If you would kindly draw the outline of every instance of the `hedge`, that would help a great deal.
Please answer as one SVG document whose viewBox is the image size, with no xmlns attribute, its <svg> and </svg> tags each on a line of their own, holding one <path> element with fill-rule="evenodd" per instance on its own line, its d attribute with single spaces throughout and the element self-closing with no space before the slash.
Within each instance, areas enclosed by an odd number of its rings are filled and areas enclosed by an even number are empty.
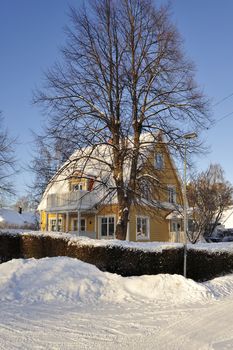
<svg viewBox="0 0 233 350">
<path fill-rule="evenodd" d="M 78 242 L 73 242 L 61 237 L 57 237 L 38 235 L 22 235 L 18 234 L 14 235 L 3 233 L 0 236 L 0 257 L 1 263 L 16 258 L 38 258 L 60 256 L 66 256 L 79 259 L 88 263 L 93 264 L 101 270 L 119 274 L 123 276 L 137 276 L 147 274 L 147 275 L 163 273 L 174 274 L 183 274 L 183 246 L 173 247 L 157 251 L 147 251 L 139 249 L 132 249 L 122 246 L 116 245 L 98 246 L 85 244 L 85 246 Z M 218 276 L 233 272 L 233 253 L 229 252 L 210 252 L 194 249 L 189 249 L 187 257 L 187 277 L 200 281 L 208 280 Z"/>
</svg>

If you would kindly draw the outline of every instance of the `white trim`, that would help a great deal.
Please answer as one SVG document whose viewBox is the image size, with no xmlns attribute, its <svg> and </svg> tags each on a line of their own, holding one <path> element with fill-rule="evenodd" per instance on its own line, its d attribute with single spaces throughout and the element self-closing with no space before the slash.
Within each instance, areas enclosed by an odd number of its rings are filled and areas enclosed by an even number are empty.
<svg viewBox="0 0 233 350">
<path fill-rule="evenodd" d="M 139 240 L 150 240 L 150 218 L 149 216 L 141 215 L 136 215 L 136 238 L 137 242 Z M 148 236 L 144 237 L 139 237 L 137 234 L 137 219 L 140 218 L 145 219 L 147 220 L 148 228 Z"/>
<path fill-rule="evenodd" d="M 108 215 L 104 215 L 98 216 L 98 235 L 99 239 L 109 239 L 113 238 L 113 239 L 115 238 L 116 222 L 116 215 L 114 214 L 110 215 L 109 213 Z M 104 218 L 109 218 L 112 217 L 114 218 L 114 232 L 113 236 L 109 236 L 109 232 L 107 232 L 107 236 L 102 236 L 101 233 L 101 219 Z M 108 225 L 109 225 L 108 221 L 107 224 Z"/>
<path fill-rule="evenodd" d="M 130 241 L 130 222 L 128 217 L 127 228 L 126 240 Z"/>
<path fill-rule="evenodd" d="M 66 212 L 66 232 L 69 232 L 69 212 Z"/>
</svg>

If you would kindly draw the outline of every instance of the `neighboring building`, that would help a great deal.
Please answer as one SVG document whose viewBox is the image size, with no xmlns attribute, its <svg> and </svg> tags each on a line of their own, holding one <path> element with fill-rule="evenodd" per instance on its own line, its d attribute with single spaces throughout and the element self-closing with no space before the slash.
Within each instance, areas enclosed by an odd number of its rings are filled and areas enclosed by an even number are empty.
<svg viewBox="0 0 233 350">
<path fill-rule="evenodd" d="M 17 211 L 13 209 L 9 208 L 0 208 L 0 229 L 3 228 L 13 228 L 30 229 L 34 229 L 32 230 L 38 229 L 38 217 L 36 213 L 34 212 L 23 212 L 21 208 Z"/>
<path fill-rule="evenodd" d="M 226 229 L 233 229 L 233 207 L 229 207 L 228 209 L 224 210 L 222 217 L 220 221 L 221 225 Z"/>
<path fill-rule="evenodd" d="M 71 157 L 69 161 L 60 168 L 47 187 L 38 208 L 41 216 L 41 231 L 58 231 L 69 232 L 93 238 L 106 239 L 114 238 L 115 227 L 118 219 L 117 200 L 115 195 L 111 196 L 107 195 L 112 182 L 111 176 L 101 160 L 111 160 L 111 148 L 108 144 L 96 146 L 94 150 L 90 148 L 77 151 Z M 137 205 L 132 205 L 129 218 L 127 239 L 131 241 L 180 241 L 180 235 L 182 228 L 182 218 L 175 216 L 173 217 L 171 213 L 180 209 L 182 202 L 182 195 L 181 182 L 165 143 L 160 141 L 155 144 L 151 142 L 149 134 L 143 134 L 145 141 L 142 146 L 143 160 L 140 165 L 140 173 L 153 179 L 158 185 L 152 199 L 148 197 L 148 186 L 146 182 Z M 125 170 L 125 182 L 129 176 L 127 164 L 124 164 Z M 107 183 L 108 191 L 104 188 L 103 183 Z"/>
</svg>

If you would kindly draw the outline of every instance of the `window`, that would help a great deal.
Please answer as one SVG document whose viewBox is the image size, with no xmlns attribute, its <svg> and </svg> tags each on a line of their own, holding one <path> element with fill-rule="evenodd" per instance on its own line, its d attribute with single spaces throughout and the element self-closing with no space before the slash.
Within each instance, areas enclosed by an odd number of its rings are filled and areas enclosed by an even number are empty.
<svg viewBox="0 0 233 350">
<path fill-rule="evenodd" d="M 173 186 L 168 186 L 168 202 L 171 203 L 176 203 L 176 188 Z"/>
<path fill-rule="evenodd" d="M 149 219 L 148 217 L 138 216 L 136 219 L 136 233 L 137 239 L 149 239 Z"/>
<path fill-rule="evenodd" d="M 80 231 L 82 232 L 86 231 L 86 219 L 82 218 L 80 220 Z M 73 219 L 73 231 L 78 231 L 78 221 L 77 219 Z"/>
<path fill-rule="evenodd" d="M 171 220 L 170 225 L 170 232 L 179 232 L 181 231 L 181 227 L 180 223 L 175 220 Z"/>
<path fill-rule="evenodd" d="M 73 191 L 77 191 L 85 189 L 84 188 L 84 184 L 80 182 L 81 183 L 76 184 L 72 184 L 71 186 L 71 190 Z"/>
<path fill-rule="evenodd" d="M 53 231 L 60 231 L 58 232 L 62 231 L 62 219 L 60 219 L 62 218 L 58 219 L 58 223 L 56 219 L 51 219 L 50 222 L 50 230 Z"/>
<path fill-rule="evenodd" d="M 51 231 L 56 231 L 56 220 L 54 219 L 53 218 L 50 222 Z"/>
<path fill-rule="evenodd" d="M 157 153 L 155 156 L 155 168 L 158 170 L 162 170 L 164 166 L 164 162 L 163 155 L 162 153 Z"/>
<path fill-rule="evenodd" d="M 108 217 L 101 217 L 99 218 L 100 226 L 100 236 L 104 238 L 112 238 L 114 237 L 115 227 L 115 218 L 110 216 Z"/>
<path fill-rule="evenodd" d="M 146 179 L 142 179 L 140 182 L 139 186 L 139 190 L 141 194 L 141 197 L 147 199 L 145 200 L 150 200 L 152 196 L 153 192 L 151 189 L 152 186 L 150 182 Z"/>
</svg>

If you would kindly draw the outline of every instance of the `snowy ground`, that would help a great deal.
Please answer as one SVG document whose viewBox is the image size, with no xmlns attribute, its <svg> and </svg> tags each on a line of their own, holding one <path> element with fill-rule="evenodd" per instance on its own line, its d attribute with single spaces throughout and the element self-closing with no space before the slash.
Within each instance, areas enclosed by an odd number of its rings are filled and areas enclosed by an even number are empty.
<svg viewBox="0 0 233 350">
<path fill-rule="evenodd" d="M 14 260 L 0 265 L 0 349 L 125 349 L 183 349 L 188 350 L 233 349 L 233 275 L 215 279 L 210 282 L 199 284 L 177 275 L 165 275 L 132 277 L 124 278 L 120 276 L 99 271 L 96 267 L 71 258 L 54 258 L 19 260 Z"/>
</svg>

